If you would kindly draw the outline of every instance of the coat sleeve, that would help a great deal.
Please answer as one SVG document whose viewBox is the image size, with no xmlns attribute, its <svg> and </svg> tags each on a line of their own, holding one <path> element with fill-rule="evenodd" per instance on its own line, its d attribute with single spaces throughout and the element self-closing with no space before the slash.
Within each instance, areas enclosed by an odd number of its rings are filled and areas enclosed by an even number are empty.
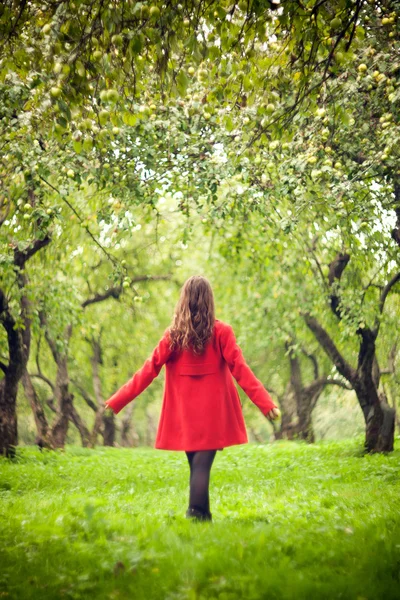
<svg viewBox="0 0 400 600">
<path fill-rule="evenodd" d="M 145 362 L 141 368 L 133 375 L 131 379 L 127 382 L 105 402 L 106 407 L 110 407 L 116 415 L 130 402 L 144 391 L 158 375 L 162 367 L 171 355 L 171 351 L 169 347 L 169 335 L 168 328 L 149 358 Z"/>
<path fill-rule="evenodd" d="M 234 378 L 253 403 L 259 408 L 261 412 L 265 415 L 272 409 L 277 407 L 268 392 L 259 379 L 257 379 L 245 360 L 242 351 L 237 343 L 233 329 L 230 325 L 226 324 L 222 331 L 220 339 L 222 354 L 227 363 Z"/>
</svg>

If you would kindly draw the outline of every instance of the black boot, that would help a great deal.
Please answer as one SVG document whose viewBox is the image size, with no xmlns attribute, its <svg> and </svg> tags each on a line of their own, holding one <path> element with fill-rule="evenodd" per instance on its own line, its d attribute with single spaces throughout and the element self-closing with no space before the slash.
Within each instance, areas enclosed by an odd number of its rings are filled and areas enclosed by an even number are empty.
<svg viewBox="0 0 400 600">
<path fill-rule="evenodd" d="M 195 521 L 212 521 L 212 515 L 209 511 L 205 512 L 204 511 L 194 507 L 189 507 L 186 512 L 186 518 L 189 518 L 194 520 Z"/>
</svg>

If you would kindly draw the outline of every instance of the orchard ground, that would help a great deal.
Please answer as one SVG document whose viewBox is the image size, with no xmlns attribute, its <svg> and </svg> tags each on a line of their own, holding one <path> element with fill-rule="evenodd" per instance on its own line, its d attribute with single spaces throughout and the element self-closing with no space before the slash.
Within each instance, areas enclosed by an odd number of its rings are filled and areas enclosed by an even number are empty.
<svg viewBox="0 0 400 600">
<path fill-rule="evenodd" d="M 362 436 L 351 440 L 322 442 L 310 446 L 300 442 L 278 442 L 262 445 L 250 444 L 228 448 L 217 453 L 211 473 L 210 495 L 213 523 L 198 523 L 185 519 L 188 497 L 189 470 L 185 453 L 142 448 L 137 449 L 99 448 L 92 450 L 68 446 L 65 451 L 43 452 L 32 446 L 19 447 L 15 461 L 0 459 L 0 594 L 1 598 L 36 599 L 73 598 L 166 600 L 303 599 L 336 598 L 356 600 L 400 598 L 400 439 L 396 439 L 395 451 L 387 455 L 362 456 Z"/>
</svg>

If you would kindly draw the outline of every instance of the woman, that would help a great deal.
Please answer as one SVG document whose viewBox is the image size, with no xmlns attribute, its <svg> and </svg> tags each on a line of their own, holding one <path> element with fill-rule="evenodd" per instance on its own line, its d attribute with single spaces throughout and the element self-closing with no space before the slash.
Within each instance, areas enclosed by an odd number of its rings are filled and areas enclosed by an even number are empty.
<svg viewBox="0 0 400 600">
<path fill-rule="evenodd" d="M 154 448 L 168 450 L 185 451 L 190 467 L 190 497 L 186 517 L 204 521 L 212 521 L 209 500 L 209 486 L 210 472 L 216 451 L 232 445 L 245 444 L 248 440 L 239 397 L 232 375 L 247 395 L 269 420 L 277 419 L 280 413 L 267 391 L 246 363 L 231 326 L 215 318 L 214 298 L 211 286 L 207 279 L 201 276 L 192 276 L 183 285 L 171 326 L 166 329 L 162 338 L 140 370 L 105 403 L 116 414 L 150 385 L 165 363 L 166 372 L 163 402 Z"/>
</svg>

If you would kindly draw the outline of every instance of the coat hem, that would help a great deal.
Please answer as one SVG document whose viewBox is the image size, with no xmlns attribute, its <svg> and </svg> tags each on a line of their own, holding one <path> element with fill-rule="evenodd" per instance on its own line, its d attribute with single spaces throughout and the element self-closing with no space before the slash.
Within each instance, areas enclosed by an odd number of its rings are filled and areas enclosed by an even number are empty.
<svg viewBox="0 0 400 600">
<path fill-rule="evenodd" d="M 155 450 L 156 449 L 174 451 L 188 451 L 186 452 L 201 450 L 212 450 L 210 449 L 217 450 L 222 450 L 226 447 L 230 447 L 230 446 L 247 444 L 248 440 L 244 441 L 241 441 L 226 443 L 221 447 L 220 448 L 216 448 L 216 446 L 204 448 L 185 448 L 179 447 L 181 448 L 173 447 L 167 447 L 159 445 L 154 445 Z"/>
</svg>

